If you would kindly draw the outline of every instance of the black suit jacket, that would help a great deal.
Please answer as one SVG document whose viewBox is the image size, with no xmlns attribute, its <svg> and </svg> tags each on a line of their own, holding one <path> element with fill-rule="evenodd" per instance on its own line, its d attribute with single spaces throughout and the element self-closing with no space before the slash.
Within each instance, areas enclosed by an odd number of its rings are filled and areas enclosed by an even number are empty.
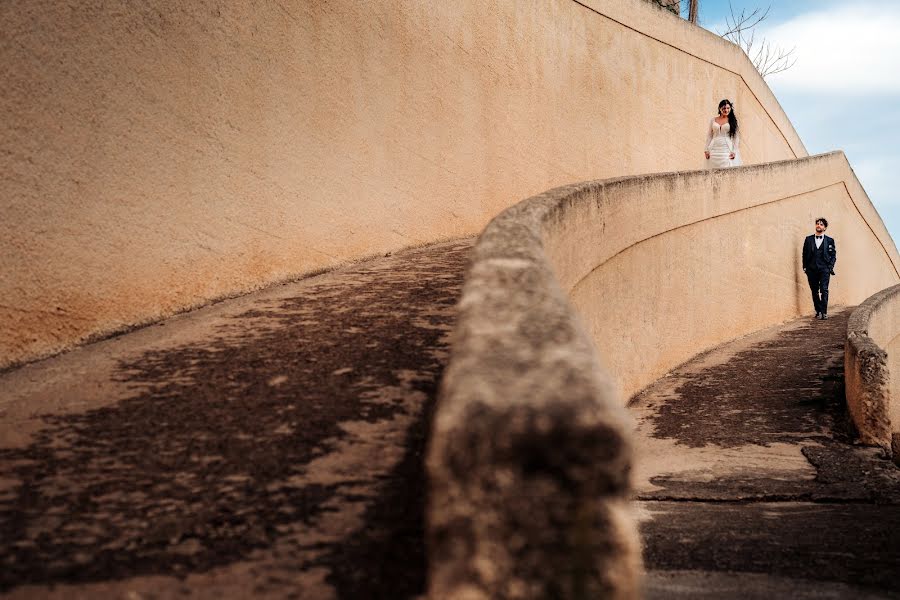
<svg viewBox="0 0 900 600">
<path fill-rule="evenodd" d="M 802 262 L 804 271 L 811 270 L 820 270 L 820 265 L 817 265 L 816 256 L 816 249 L 814 235 L 810 235 L 805 238 L 802 255 Z M 834 275 L 834 266 L 836 262 L 836 245 L 834 239 L 825 235 L 823 241 L 825 248 L 825 258 L 826 264 L 823 266 Z"/>
</svg>

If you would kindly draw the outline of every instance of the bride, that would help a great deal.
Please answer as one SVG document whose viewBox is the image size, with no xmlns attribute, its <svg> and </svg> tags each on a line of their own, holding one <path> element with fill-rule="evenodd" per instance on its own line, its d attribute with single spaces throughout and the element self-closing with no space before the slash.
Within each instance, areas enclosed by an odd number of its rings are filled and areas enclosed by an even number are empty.
<svg viewBox="0 0 900 600">
<path fill-rule="evenodd" d="M 725 168 L 740 165 L 738 125 L 732 103 L 724 98 L 718 105 L 718 116 L 710 121 L 707 133 L 707 141 L 705 150 L 706 168 Z"/>
</svg>

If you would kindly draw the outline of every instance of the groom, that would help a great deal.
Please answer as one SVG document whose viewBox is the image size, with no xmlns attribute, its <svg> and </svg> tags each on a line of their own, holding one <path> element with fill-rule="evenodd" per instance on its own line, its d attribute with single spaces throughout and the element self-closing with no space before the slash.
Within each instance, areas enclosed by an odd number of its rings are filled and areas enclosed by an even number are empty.
<svg viewBox="0 0 900 600">
<path fill-rule="evenodd" d="M 834 274 L 833 268 L 836 262 L 836 247 L 834 239 L 823 234 L 828 226 L 826 218 L 818 218 L 815 222 L 815 234 L 807 236 L 804 242 L 802 253 L 802 263 L 812 294 L 817 319 L 827 319 L 828 297 L 828 291 L 830 276 Z"/>
</svg>

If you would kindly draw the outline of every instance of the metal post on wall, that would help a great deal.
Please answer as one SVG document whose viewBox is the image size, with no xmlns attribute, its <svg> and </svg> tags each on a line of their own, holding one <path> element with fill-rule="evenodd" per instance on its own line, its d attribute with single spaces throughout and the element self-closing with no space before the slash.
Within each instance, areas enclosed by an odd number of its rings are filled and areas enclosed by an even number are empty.
<svg viewBox="0 0 900 600">
<path fill-rule="evenodd" d="M 689 21 L 696 24 L 697 22 L 699 10 L 699 0 L 690 0 L 689 5 Z"/>
</svg>

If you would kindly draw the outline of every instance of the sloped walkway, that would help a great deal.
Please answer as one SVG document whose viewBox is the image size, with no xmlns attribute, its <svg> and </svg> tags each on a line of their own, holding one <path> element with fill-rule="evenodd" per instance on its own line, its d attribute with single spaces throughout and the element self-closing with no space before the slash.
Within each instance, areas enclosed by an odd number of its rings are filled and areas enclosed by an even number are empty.
<svg viewBox="0 0 900 600">
<path fill-rule="evenodd" d="M 422 457 L 437 385 L 448 356 L 448 339 L 472 239 L 407 251 L 221 303 L 0 376 L 0 596 L 7 598 L 378 598 L 415 598 L 424 590 Z M 852 445 L 841 396 L 844 311 L 825 323 L 805 319 L 733 342 L 697 358 L 648 389 L 631 404 L 638 421 L 637 503 L 645 544 L 649 598 L 900 598 L 900 477 L 896 468 L 873 450 Z"/>
<path fill-rule="evenodd" d="M 637 494 L 648 579 L 648 598 L 712 599 L 717 598 L 900 598 L 900 471 L 876 450 L 855 446 L 843 398 L 843 346 L 849 309 L 824 322 L 806 318 L 729 343 L 694 359 L 637 396 L 630 405 L 638 421 Z"/>
<path fill-rule="evenodd" d="M 400 253 L 208 307 L 0 376 L 0 595 L 10 598 L 305 598 L 407 598 L 422 593 L 424 585 L 422 454 L 435 393 L 448 353 L 448 337 L 472 240 L 463 240 Z"/>
</svg>

